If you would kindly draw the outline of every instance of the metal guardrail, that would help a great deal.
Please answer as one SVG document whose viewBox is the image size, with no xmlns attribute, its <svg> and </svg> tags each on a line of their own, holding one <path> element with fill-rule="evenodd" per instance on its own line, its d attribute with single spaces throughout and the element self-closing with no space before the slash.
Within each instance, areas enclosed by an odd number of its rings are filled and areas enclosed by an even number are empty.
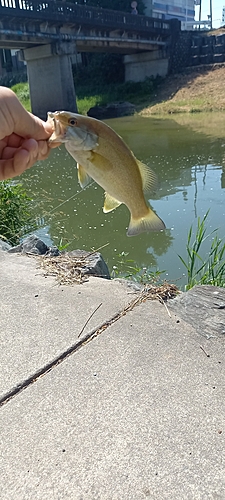
<svg viewBox="0 0 225 500">
<path fill-rule="evenodd" d="M 64 0 L 60 1 L 51 0 L 42 2 L 37 0 L 0 0 L 0 20 L 14 21 L 22 19 L 59 23 L 81 25 L 84 27 L 101 28 L 105 30 L 109 29 L 130 31 L 142 34 L 147 33 L 153 33 L 163 35 L 170 35 L 172 30 L 172 24 L 170 20 L 162 20 L 139 15 L 135 16 L 129 13 L 103 9 L 66 2 Z"/>
</svg>

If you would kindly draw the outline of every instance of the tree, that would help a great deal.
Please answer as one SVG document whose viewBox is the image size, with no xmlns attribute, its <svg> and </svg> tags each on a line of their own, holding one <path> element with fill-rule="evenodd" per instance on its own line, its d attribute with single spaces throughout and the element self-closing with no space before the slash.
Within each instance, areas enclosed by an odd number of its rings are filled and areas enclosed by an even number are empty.
<svg viewBox="0 0 225 500">
<path fill-rule="evenodd" d="M 131 13 L 131 6 L 132 0 L 111 0 L 110 5 L 108 0 L 86 0 L 85 4 L 88 5 L 96 7 L 108 9 L 121 11 Z M 146 7 L 143 1 L 144 0 L 138 0 L 137 2 L 137 6 L 138 14 L 144 14 L 144 11 Z"/>
</svg>

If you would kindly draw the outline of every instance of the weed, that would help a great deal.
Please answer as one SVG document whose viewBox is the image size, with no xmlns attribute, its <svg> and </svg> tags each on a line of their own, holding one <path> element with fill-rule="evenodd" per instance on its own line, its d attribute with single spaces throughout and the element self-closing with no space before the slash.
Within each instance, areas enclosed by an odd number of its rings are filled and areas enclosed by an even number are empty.
<svg viewBox="0 0 225 500">
<path fill-rule="evenodd" d="M 136 105 L 137 105 L 150 100 L 155 88 L 159 83 L 159 79 L 146 78 L 143 82 L 108 83 L 109 84 L 92 81 L 90 77 L 86 77 L 82 83 L 78 78 L 77 84 L 75 78 L 75 88 L 77 99 L 78 112 L 81 114 L 86 115 L 89 109 L 97 105 L 105 105 L 111 102 L 129 101 Z M 31 111 L 31 106 L 29 92 L 29 87 L 28 83 L 18 83 L 10 88 L 16 93 L 18 98 L 27 111 Z M 81 72 L 87 70 L 84 67 Z"/>
<path fill-rule="evenodd" d="M 15 245 L 19 243 L 21 237 L 37 227 L 33 219 L 31 213 L 31 199 L 26 194 L 22 185 L 14 182 L 6 181 L 0 181 L 0 238 L 7 240 L 13 245 Z"/>
<path fill-rule="evenodd" d="M 145 267 L 138 267 L 134 260 L 126 258 L 130 254 L 122 251 L 118 256 L 119 260 L 118 259 L 117 265 L 114 265 L 111 275 L 112 278 L 119 277 L 132 280 L 141 284 L 154 283 L 159 283 L 161 274 L 162 274 L 166 271 L 155 270 L 154 272 Z"/>
<path fill-rule="evenodd" d="M 29 90 L 29 85 L 26 81 L 26 83 L 18 83 L 12 86 L 11 88 L 15 93 L 22 104 L 27 111 L 31 111 L 30 97 Z"/>
<path fill-rule="evenodd" d="M 193 226 L 189 229 L 187 244 L 186 246 L 188 258 L 186 262 L 179 254 L 178 256 L 187 270 L 187 284 L 184 289 L 188 290 L 197 284 L 205 284 L 223 287 L 225 287 L 225 262 L 224 258 L 225 250 L 225 243 L 216 235 L 217 229 L 206 235 L 206 227 L 205 223 L 209 213 L 209 209 L 204 216 L 202 221 L 198 217 L 197 229 L 193 240 Z M 212 241 L 210 249 L 207 258 L 204 260 L 199 253 L 204 241 L 214 235 L 215 235 Z"/>
</svg>

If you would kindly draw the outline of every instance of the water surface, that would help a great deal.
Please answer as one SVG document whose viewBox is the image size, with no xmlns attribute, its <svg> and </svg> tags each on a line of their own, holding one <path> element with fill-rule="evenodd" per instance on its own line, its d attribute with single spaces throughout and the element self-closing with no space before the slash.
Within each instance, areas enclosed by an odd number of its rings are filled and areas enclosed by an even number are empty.
<svg viewBox="0 0 225 500">
<path fill-rule="evenodd" d="M 153 168 L 157 172 L 160 184 L 156 193 L 150 201 L 152 207 L 164 221 L 167 229 L 163 232 L 142 234 L 138 236 L 128 238 L 125 233 L 129 223 L 129 210 L 123 205 L 107 215 L 103 213 L 104 194 L 102 189 L 95 183 L 83 191 L 77 181 L 76 163 L 63 146 L 51 152 L 50 158 L 23 174 L 23 180 L 27 190 L 37 203 L 36 212 L 41 225 L 38 233 L 47 243 L 62 244 L 69 242 L 68 250 L 77 249 L 97 249 L 108 242 L 110 244 L 101 251 L 110 270 L 117 265 L 121 252 L 127 253 L 129 258 L 140 268 L 146 267 L 153 271 L 157 269 L 166 271 L 164 277 L 172 281 L 178 280 L 177 285 L 182 287 L 186 281 L 185 269 L 178 256 L 179 253 L 186 261 L 186 249 L 187 235 L 191 225 L 196 228 L 198 217 L 202 219 L 207 210 L 210 209 L 207 225 L 208 234 L 217 227 L 220 238 L 225 236 L 225 143 L 223 131 L 225 130 L 225 115 L 218 113 L 209 115 L 203 114 L 166 119 L 135 116 L 106 121 L 125 141 L 132 150 L 137 158 Z M 204 259 L 209 249 L 210 241 L 206 241 L 202 256 Z"/>
</svg>

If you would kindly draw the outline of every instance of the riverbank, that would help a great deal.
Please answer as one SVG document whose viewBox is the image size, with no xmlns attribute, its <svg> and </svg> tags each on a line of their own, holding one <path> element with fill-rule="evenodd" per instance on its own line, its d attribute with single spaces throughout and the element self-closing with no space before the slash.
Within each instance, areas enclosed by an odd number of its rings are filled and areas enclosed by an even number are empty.
<svg viewBox="0 0 225 500">
<path fill-rule="evenodd" d="M 90 90 L 82 88 L 81 95 L 79 92 L 79 87 L 77 87 L 77 100 L 78 112 L 85 115 L 91 107 L 98 105 L 105 105 L 112 102 L 121 100 L 131 102 L 135 107 L 137 113 L 144 116 L 153 115 L 165 115 L 185 113 L 193 113 L 219 111 L 225 111 L 225 89 L 224 85 L 225 77 L 225 63 L 219 63 L 187 68 L 181 73 L 168 76 L 163 79 L 152 80 L 148 79 L 144 82 L 128 82 L 124 84 L 104 87 Z M 28 83 L 21 83 L 12 87 L 12 88 L 25 108 L 30 112 L 31 109 Z"/>
<path fill-rule="evenodd" d="M 146 102 L 146 106 L 139 107 L 138 112 L 143 116 L 153 115 L 188 113 L 193 113 L 219 111 L 225 111 L 225 88 L 224 84 L 225 78 L 225 64 L 221 63 L 188 68 L 182 73 L 173 75 L 167 77 L 158 85 L 153 102 Z"/>
</svg>

